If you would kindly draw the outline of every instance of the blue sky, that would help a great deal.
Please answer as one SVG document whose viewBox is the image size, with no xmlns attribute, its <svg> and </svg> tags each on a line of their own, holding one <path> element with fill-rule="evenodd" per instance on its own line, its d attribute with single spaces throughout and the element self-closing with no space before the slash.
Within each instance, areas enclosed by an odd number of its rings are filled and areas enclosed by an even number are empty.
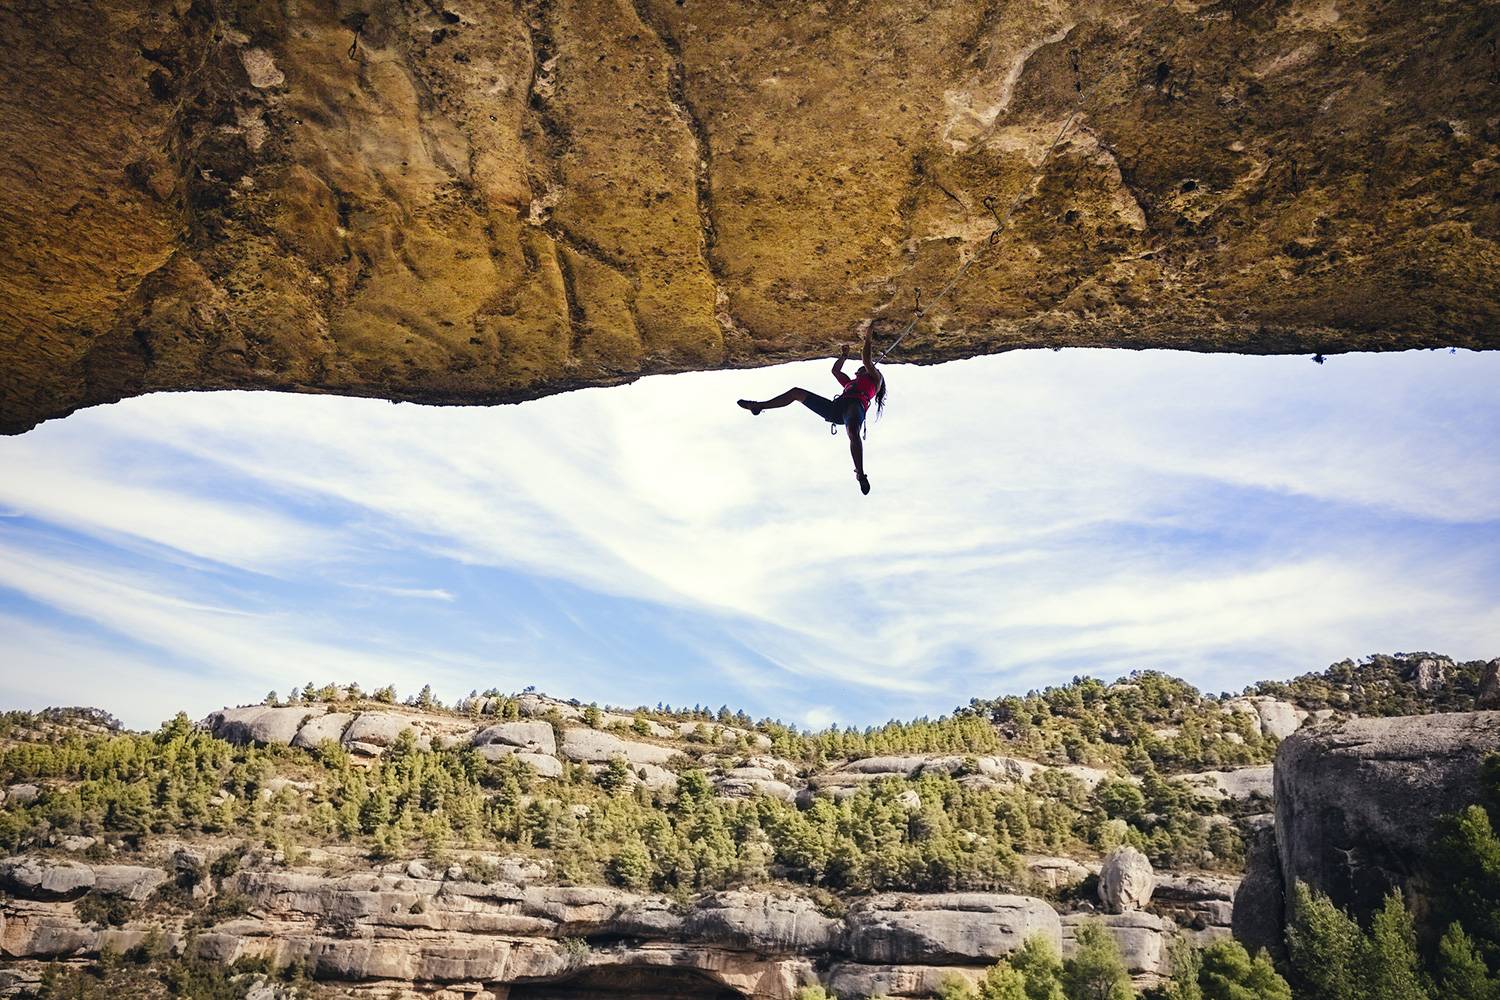
<svg viewBox="0 0 1500 1000">
<path fill-rule="evenodd" d="M 801 406 L 751 417 L 732 404 L 797 384 L 829 393 L 828 362 L 666 377 L 498 408 L 430 408 L 366 400 L 256 393 L 158 395 L 85 411 L 0 443 L 0 707 L 97 704 L 144 728 L 183 708 L 195 716 L 315 680 L 432 687 L 445 699 L 494 686 L 614 703 L 722 704 L 811 726 L 943 713 L 971 698 L 1155 666 L 1215 692 L 1319 668 L 1350 655 L 1428 649 L 1468 658 L 1500 656 L 1500 354 L 1431 352 L 1308 359 L 1070 350 L 1017 352 L 928 368 L 889 366 L 890 406 L 866 443 L 873 494 L 859 495 L 845 444 Z"/>
</svg>

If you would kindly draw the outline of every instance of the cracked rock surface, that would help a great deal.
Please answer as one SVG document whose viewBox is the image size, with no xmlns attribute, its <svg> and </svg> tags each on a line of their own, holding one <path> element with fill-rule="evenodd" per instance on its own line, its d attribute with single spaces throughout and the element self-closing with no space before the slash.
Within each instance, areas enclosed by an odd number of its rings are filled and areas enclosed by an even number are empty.
<svg viewBox="0 0 1500 1000">
<path fill-rule="evenodd" d="M 1500 10 L 1483 0 L 1417 6 L 1358 0 L 903 2 L 892 0 L 766 4 L 748 0 L 284 1 L 20 0 L 0 8 L 0 129 L 0 430 L 14 433 L 79 407 L 161 389 L 270 388 L 445 403 L 501 403 L 653 373 L 753 365 L 828 354 L 868 319 L 884 345 L 909 318 L 919 286 L 931 305 L 891 360 L 928 362 L 1028 346 L 1162 347 L 1264 353 L 1500 346 Z M 986 197 L 1017 211 L 995 245 Z M 1033 168 L 1075 109 L 1075 119 L 1033 188 Z M 930 295 L 976 253 L 964 281 L 941 303 Z"/>
</svg>

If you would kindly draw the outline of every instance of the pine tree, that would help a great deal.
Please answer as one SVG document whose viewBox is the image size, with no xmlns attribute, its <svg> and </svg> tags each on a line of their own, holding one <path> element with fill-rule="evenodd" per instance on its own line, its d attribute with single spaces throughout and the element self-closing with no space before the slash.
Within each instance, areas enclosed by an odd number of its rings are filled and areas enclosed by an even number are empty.
<svg viewBox="0 0 1500 1000">
<path fill-rule="evenodd" d="M 1500 980 L 1491 977 L 1472 940 L 1458 923 L 1450 924 L 1438 945 L 1437 968 L 1441 989 L 1439 995 L 1446 1000 L 1500 1000 Z"/>
<path fill-rule="evenodd" d="M 1062 963 L 1056 951 L 1048 940 L 1038 935 L 1028 937 L 1019 949 L 1009 957 L 1008 961 L 1024 978 L 1026 1000 L 1064 1000 L 1061 976 L 1063 969 Z"/>
<path fill-rule="evenodd" d="M 978 1000 L 1028 1000 L 1027 978 L 1003 960 L 987 970 L 977 985 L 976 994 Z"/>
<path fill-rule="evenodd" d="M 1362 965 L 1366 945 L 1359 926 L 1325 896 L 1314 893 L 1301 881 L 1295 884 L 1292 905 L 1292 919 L 1286 935 L 1293 965 L 1308 994 L 1324 1000 L 1369 1000 L 1363 994 L 1364 971 Z"/>
<path fill-rule="evenodd" d="M 1076 947 L 1074 955 L 1064 963 L 1062 981 L 1067 1000 L 1132 1000 L 1136 996 L 1115 941 L 1103 927 L 1095 923 L 1087 923 L 1078 927 L 1075 935 Z"/>
<path fill-rule="evenodd" d="M 1234 940 L 1220 940 L 1212 943 L 1201 951 L 1201 966 L 1197 977 L 1203 1000 L 1292 1000 L 1291 988 L 1276 971 L 1266 954 L 1262 952 L 1252 959 L 1244 947 Z"/>
<path fill-rule="evenodd" d="M 1367 1000 L 1430 1000 L 1420 974 L 1414 922 L 1399 892 L 1392 891 L 1386 898 L 1383 906 L 1372 918 L 1364 968 L 1368 976 Z"/>
<path fill-rule="evenodd" d="M 1161 992 L 1162 1000 L 1204 1000 L 1204 993 L 1199 981 L 1203 966 L 1203 953 L 1188 940 L 1180 937 L 1173 940 L 1169 950 L 1172 978 Z"/>
<path fill-rule="evenodd" d="M 1488 798 L 1494 803 L 1489 810 L 1480 805 L 1471 805 L 1446 821 L 1434 861 L 1434 867 L 1445 874 L 1439 899 L 1440 915 L 1448 921 L 1460 923 L 1473 938 L 1474 945 L 1491 966 L 1500 967 L 1500 833 L 1496 822 L 1500 817 L 1500 754 L 1489 759 L 1484 766 L 1484 780 Z"/>
</svg>

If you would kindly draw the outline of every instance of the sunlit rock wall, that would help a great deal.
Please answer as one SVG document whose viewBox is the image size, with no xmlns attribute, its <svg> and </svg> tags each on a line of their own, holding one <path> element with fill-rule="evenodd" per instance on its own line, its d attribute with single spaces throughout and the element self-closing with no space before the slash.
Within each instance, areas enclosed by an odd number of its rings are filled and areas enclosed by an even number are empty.
<svg viewBox="0 0 1500 1000">
<path fill-rule="evenodd" d="M 1054 0 L 767 4 L 745 0 L 537 0 L 527 3 L 148 0 L 16 1 L 0 9 L 0 358 L 0 430 L 14 432 L 82 406 L 159 389 L 262 387 L 437 402 L 503 402 L 660 372 L 752 365 L 825 354 L 870 318 L 884 344 L 911 315 L 917 286 L 931 296 L 963 259 L 985 251 L 949 299 L 933 305 L 894 358 L 933 361 L 1024 346 L 1099 345 L 1263 352 L 1495 346 L 1500 280 L 1500 13 L 1484 0 L 1425 5 L 1349 0 L 1073 3 Z M 986 196 L 1004 213 L 1076 106 L 1080 115 L 996 246 Z"/>
</svg>

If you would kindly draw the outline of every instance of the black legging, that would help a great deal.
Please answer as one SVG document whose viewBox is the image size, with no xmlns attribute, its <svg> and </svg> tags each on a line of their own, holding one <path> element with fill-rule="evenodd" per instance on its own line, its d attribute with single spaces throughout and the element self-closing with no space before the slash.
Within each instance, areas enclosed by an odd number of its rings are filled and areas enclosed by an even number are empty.
<svg viewBox="0 0 1500 1000">
<path fill-rule="evenodd" d="M 862 423 L 864 418 L 864 408 L 855 396 L 843 395 L 831 400 L 811 392 L 806 392 L 801 402 L 811 410 L 830 423 L 845 426 L 852 421 L 856 427 Z"/>
</svg>

